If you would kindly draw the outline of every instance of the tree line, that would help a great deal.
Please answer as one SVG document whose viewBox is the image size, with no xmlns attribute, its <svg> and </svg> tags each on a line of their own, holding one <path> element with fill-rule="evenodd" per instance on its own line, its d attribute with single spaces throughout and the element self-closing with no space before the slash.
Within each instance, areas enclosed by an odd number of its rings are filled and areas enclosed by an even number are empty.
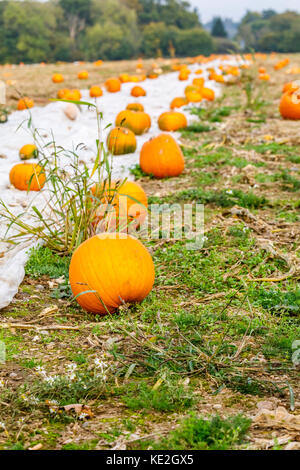
<svg viewBox="0 0 300 470">
<path fill-rule="evenodd" d="M 172 57 L 204 55 L 251 49 L 268 51 L 293 52 L 300 51 L 300 15 L 294 12 L 279 14 L 269 10 L 262 13 L 248 12 L 241 21 L 236 38 L 228 39 L 221 18 L 215 18 L 211 32 L 206 31 L 202 26 L 198 12 L 185 0 L 50 0 L 43 2 L 32 0 L 19 1 L 13 0 L 2 0 L 0 4 L 0 63 L 73 61 L 78 60 L 117 60 L 134 58 L 140 56 L 148 57 L 165 56 Z"/>
</svg>

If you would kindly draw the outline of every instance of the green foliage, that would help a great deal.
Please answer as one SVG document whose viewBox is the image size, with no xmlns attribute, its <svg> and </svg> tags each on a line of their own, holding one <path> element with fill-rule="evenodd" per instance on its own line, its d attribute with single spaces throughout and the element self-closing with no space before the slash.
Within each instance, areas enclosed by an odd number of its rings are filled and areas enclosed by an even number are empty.
<svg viewBox="0 0 300 470">
<path fill-rule="evenodd" d="M 193 399 L 191 393 L 182 385 L 177 382 L 167 380 L 169 381 L 164 382 L 156 389 L 142 382 L 137 385 L 133 384 L 128 388 L 126 396 L 124 397 L 124 401 L 128 408 L 132 410 L 147 410 L 145 411 L 155 410 L 161 412 L 169 412 L 182 410 L 191 407 L 193 403 Z"/>
<path fill-rule="evenodd" d="M 272 9 L 261 13 L 253 12 L 248 12 L 243 18 L 239 26 L 237 39 L 244 42 L 245 50 L 262 50 L 268 52 L 276 51 L 279 52 L 299 52 L 299 39 L 300 17 L 299 13 L 292 11 L 287 11 L 277 15 Z"/>
<path fill-rule="evenodd" d="M 251 424 L 251 420 L 241 415 L 236 415 L 226 419 L 216 416 L 206 419 L 201 418 L 195 415 L 191 415 L 190 417 L 186 418 L 176 430 L 170 433 L 168 437 L 162 440 L 158 443 L 151 444 L 154 449 L 174 450 L 221 450 L 232 449 L 236 446 L 241 443 Z"/>
<path fill-rule="evenodd" d="M 256 195 L 250 191 L 246 193 L 240 190 L 235 189 L 231 190 L 211 191 L 204 191 L 201 189 L 188 189 L 190 190 L 185 190 L 177 194 L 176 200 L 195 200 L 200 203 L 208 203 L 215 204 L 221 207 L 231 207 L 235 205 L 239 205 L 246 208 L 255 209 L 263 207 L 268 203 L 265 197 Z"/>
<path fill-rule="evenodd" d="M 44 275 L 48 276 L 51 278 L 58 278 L 64 275 L 67 280 L 70 260 L 70 257 L 64 256 L 60 256 L 54 253 L 47 247 L 40 247 L 38 248 L 33 248 L 30 253 L 30 256 L 25 268 L 25 273 L 30 276 L 34 278 L 39 278 Z"/>
<path fill-rule="evenodd" d="M 211 36 L 225 38 L 227 37 L 227 34 L 222 20 L 220 17 L 216 17 L 214 20 L 211 33 L 213 35 Z"/>
</svg>

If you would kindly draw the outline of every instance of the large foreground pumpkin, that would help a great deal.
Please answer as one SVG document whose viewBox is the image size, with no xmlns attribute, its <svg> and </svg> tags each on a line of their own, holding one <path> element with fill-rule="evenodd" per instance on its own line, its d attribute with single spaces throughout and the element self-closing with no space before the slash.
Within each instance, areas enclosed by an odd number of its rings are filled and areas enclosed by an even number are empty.
<svg viewBox="0 0 300 470">
<path fill-rule="evenodd" d="M 184 158 L 181 149 L 173 137 L 167 134 L 160 134 L 158 137 L 151 139 L 142 146 L 140 157 L 140 165 L 143 172 L 148 174 L 152 174 L 157 178 L 162 178 L 176 176 L 182 173 L 184 166 Z"/>
<path fill-rule="evenodd" d="M 15 165 L 11 170 L 9 176 L 10 181 L 13 186 L 17 189 L 27 191 L 39 191 L 45 185 L 46 177 L 42 167 L 37 164 L 24 163 L 20 163 Z"/>
<path fill-rule="evenodd" d="M 132 303 L 141 302 L 149 293 L 153 286 L 155 275 L 153 262 L 149 253 L 142 243 L 130 235 L 113 233 L 103 233 L 95 236 L 82 243 L 73 254 L 70 265 L 69 274 L 71 289 L 78 303 L 86 310 L 93 313 L 104 315 L 115 310 L 124 303 Z"/>
</svg>

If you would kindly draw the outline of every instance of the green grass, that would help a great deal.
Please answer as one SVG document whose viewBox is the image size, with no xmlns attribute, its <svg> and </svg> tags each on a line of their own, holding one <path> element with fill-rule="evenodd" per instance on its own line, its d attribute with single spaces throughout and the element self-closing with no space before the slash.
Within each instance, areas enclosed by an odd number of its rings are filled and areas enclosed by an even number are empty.
<svg viewBox="0 0 300 470">
<path fill-rule="evenodd" d="M 64 276 L 68 279 L 68 274 L 70 259 L 70 257 L 64 256 L 60 256 L 52 252 L 49 248 L 45 247 L 38 248 L 31 249 L 30 255 L 25 268 L 25 273 L 30 276 L 34 278 L 38 278 L 45 275 L 51 278 L 58 278 Z"/>
<path fill-rule="evenodd" d="M 132 410 L 142 410 L 149 411 L 154 410 L 160 412 L 168 412 L 181 411 L 191 407 L 194 402 L 191 392 L 177 381 L 168 380 L 166 381 L 162 381 L 162 384 L 156 389 L 150 386 L 145 383 L 131 384 L 123 399 L 127 407 Z"/>
<path fill-rule="evenodd" d="M 241 415 L 232 416 L 226 419 L 216 416 L 206 419 L 204 419 L 195 415 L 191 415 L 182 422 L 175 431 L 171 432 L 167 437 L 157 442 L 147 442 L 142 444 L 143 449 L 150 445 L 153 449 L 176 450 L 223 450 L 232 449 L 241 444 L 250 427 L 251 420 Z"/>
<path fill-rule="evenodd" d="M 199 203 L 208 204 L 214 204 L 221 207 L 231 207 L 235 205 L 238 205 L 245 208 L 254 209 L 262 208 L 268 204 L 267 199 L 263 196 L 259 196 L 250 191 L 247 193 L 237 189 L 214 191 L 205 191 L 200 188 L 195 189 L 190 189 L 179 192 L 169 197 L 165 198 L 165 202 L 173 202 L 196 201 Z"/>
</svg>

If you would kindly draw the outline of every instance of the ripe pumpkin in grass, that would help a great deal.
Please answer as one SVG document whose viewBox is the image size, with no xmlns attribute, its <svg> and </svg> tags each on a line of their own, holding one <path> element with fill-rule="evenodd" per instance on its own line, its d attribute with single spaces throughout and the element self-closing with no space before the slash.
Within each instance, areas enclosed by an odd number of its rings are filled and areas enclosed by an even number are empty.
<svg viewBox="0 0 300 470">
<path fill-rule="evenodd" d="M 295 120 L 299 120 L 300 118 L 300 88 L 296 89 L 296 91 L 293 87 L 291 90 L 284 93 L 281 99 L 279 108 L 281 116 L 286 119 Z"/>
<path fill-rule="evenodd" d="M 34 101 L 31 99 L 27 97 L 23 97 L 25 98 L 21 98 L 18 102 L 17 109 L 19 110 L 23 110 L 31 108 L 34 106 Z"/>
<path fill-rule="evenodd" d="M 37 164 L 23 163 L 19 163 L 12 168 L 10 172 L 9 177 L 11 184 L 17 189 L 27 191 L 39 191 L 45 185 L 46 177 L 43 168 Z"/>
<path fill-rule="evenodd" d="M 147 113 L 140 111 L 124 110 L 119 113 L 116 118 L 116 123 L 115 121 L 116 126 L 122 126 L 127 128 L 134 132 L 135 135 L 140 135 L 148 131 L 151 126 L 151 118 Z"/>
<path fill-rule="evenodd" d="M 126 232 L 129 223 L 131 223 L 134 219 L 136 229 L 145 220 L 147 213 L 148 201 L 146 193 L 138 183 L 127 181 L 120 183 L 117 181 L 111 181 L 109 187 L 108 182 L 99 189 L 97 184 L 91 188 L 91 191 L 94 196 L 99 199 L 100 206 L 95 218 L 100 222 L 103 218 L 105 211 L 108 213 L 108 229 L 110 225 L 114 228 L 114 232 L 116 227 L 124 227 Z M 108 204 L 112 205 L 114 210 L 112 214 L 109 213 Z"/>
<path fill-rule="evenodd" d="M 105 85 L 108 92 L 112 93 L 119 92 L 121 89 L 121 81 L 117 78 L 112 78 L 107 80 L 106 79 Z"/>
<path fill-rule="evenodd" d="M 84 80 L 88 79 L 89 75 L 88 71 L 84 70 L 85 71 L 80 71 L 78 74 L 78 79 L 83 80 Z"/>
<path fill-rule="evenodd" d="M 164 131 L 174 131 L 187 127 L 187 120 L 184 114 L 181 113 L 176 111 L 170 111 L 161 114 L 158 119 L 158 124 L 160 129 Z"/>
<path fill-rule="evenodd" d="M 52 78 L 52 82 L 55 83 L 60 83 L 64 82 L 64 78 L 62 74 L 58 73 L 54 73 L 56 74 L 53 74 Z"/>
<path fill-rule="evenodd" d="M 140 166 L 143 172 L 147 174 L 152 174 L 157 178 L 161 178 L 177 176 L 182 173 L 184 166 L 184 158 L 181 149 L 173 137 L 167 134 L 160 134 L 158 137 L 151 139 L 142 146 L 140 157 Z"/>
<path fill-rule="evenodd" d="M 186 97 L 175 97 L 172 101 L 170 105 L 170 108 L 173 109 L 182 107 L 188 104 L 188 101 Z"/>
<path fill-rule="evenodd" d="M 209 101 L 213 101 L 215 98 L 215 93 L 212 89 L 204 87 L 201 89 L 201 93 L 204 100 L 205 99 Z"/>
<path fill-rule="evenodd" d="M 91 87 L 89 91 L 90 97 L 101 97 L 103 94 L 103 92 L 100 86 L 95 85 Z"/>
<path fill-rule="evenodd" d="M 38 154 L 38 150 L 35 144 L 26 144 L 20 149 L 19 154 L 21 160 L 28 160 L 33 158 L 37 158 Z"/>
<path fill-rule="evenodd" d="M 131 91 L 131 95 L 135 97 L 146 96 L 146 92 L 143 88 L 139 86 L 134 86 L 136 87 L 133 87 Z"/>
<path fill-rule="evenodd" d="M 90 312 L 102 315 L 113 312 L 123 304 L 141 302 L 149 293 L 153 286 L 155 276 L 154 265 L 150 254 L 140 241 L 127 234 L 109 233 L 103 233 L 90 238 L 80 245 L 75 251 L 72 257 L 69 270 L 69 279 L 73 294 L 81 307 Z"/>
<path fill-rule="evenodd" d="M 117 127 L 112 129 L 109 134 L 107 140 L 107 145 L 110 152 L 114 155 L 121 155 L 125 154 L 134 153 L 136 149 L 136 138 L 134 133 L 129 129 L 122 127 Z"/>
<path fill-rule="evenodd" d="M 142 111 L 143 113 L 144 109 L 144 106 L 140 103 L 129 103 L 126 107 L 127 110 L 138 111 Z"/>
</svg>

